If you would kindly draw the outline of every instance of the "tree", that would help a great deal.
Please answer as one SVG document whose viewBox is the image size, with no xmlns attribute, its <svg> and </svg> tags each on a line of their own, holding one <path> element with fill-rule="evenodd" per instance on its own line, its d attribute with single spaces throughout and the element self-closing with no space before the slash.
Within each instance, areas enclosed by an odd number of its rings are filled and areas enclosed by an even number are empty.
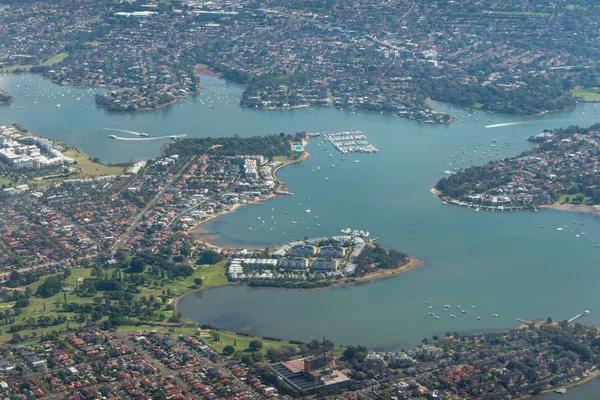
<svg viewBox="0 0 600 400">
<path fill-rule="evenodd" d="M 548 323 L 546 324 L 552 324 L 553 322 L 552 318 L 550 317 L 548 317 L 546 322 Z"/>
<path fill-rule="evenodd" d="M 252 353 L 252 360 L 255 362 L 262 362 L 263 360 L 263 356 L 261 352 L 256 352 Z"/>
<path fill-rule="evenodd" d="M 227 356 L 229 356 L 235 353 L 235 349 L 234 347 L 230 345 L 226 345 L 223 350 L 223 354 Z"/>
<path fill-rule="evenodd" d="M 212 265 L 217 263 L 221 261 L 223 258 L 220 254 L 212 250 L 206 250 L 201 253 L 199 258 L 197 262 L 197 264 L 201 265 L 204 264 Z"/>
<path fill-rule="evenodd" d="M 200 277 L 196 277 L 195 279 L 194 277 L 194 283 L 197 287 L 201 287 L 203 282 L 201 278 Z"/>
<path fill-rule="evenodd" d="M 255 351 L 259 350 L 263 348 L 263 344 L 261 341 L 257 340 L 253 340 L 249 342 L 249 348 L 253 351 Z"/>
<path fill-rule="evenodd" d="M 23 339 L 21 335 L 17 332 L 14 332 L 16 333 L 13 333 L 11 341 L 13 343 L 18 343 L 22 341 Z"/>
<path fill-rule="evenodd" d="M 342 356 L 342 360 L 349 361 L 354 359 L 359 362 L 363 361 L 368 354 L 368 349 L 365 347 L 360 345 L 356 346 L 350 345 L 344 351 Z"/>
<path fill-rule="evenodd" d="M 46 279 L 37 289 L 36 293 L 42 297 L 50 297 L 61 291 L 62 285 L 62 281 L 58 277 L 52 276 Z"/>
<path fill-rule="evenodd" d="M 142 259 L 137 257 L 135 257 L 131 260 L 130 265 L 130 271 L 133 273 L 140 273 L 144 272 L 146 266 L 146 262 Z"/>
<path fill-rule="evenodd" d="M 190 256 L 192 252 L 192 247 L 189 243 L 182 246 L 182 247 L 180 251 L 181 254 L 185 256 Z"/>
<path fill-rule="evenodd" d="M 255 363 L 254 362 L 250 354 L 244 354 L 241 358 L 241 362 L 247 365 L 247 366 L 251 366 Z"/>
</svg>

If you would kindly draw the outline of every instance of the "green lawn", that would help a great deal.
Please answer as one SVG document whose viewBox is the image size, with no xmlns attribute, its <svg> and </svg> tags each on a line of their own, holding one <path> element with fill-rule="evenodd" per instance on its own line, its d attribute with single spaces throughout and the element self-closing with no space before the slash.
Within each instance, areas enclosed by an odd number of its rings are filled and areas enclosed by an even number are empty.
<svg viewBox="0 0 600 400">
<path fill-rule="evenodd" d="M 93 162 L 88 155 L 75 148 L 71 148 L 64 152 L 64 155 L 77 161 L 77 163 L 74 167 L 78 168 L 82 176 L 91 176 L 114 175 L 121 175 L 125 172 L 123 167 L 108 166 L 103 164 Z"/>
<path fill-rule="evenodd" d="M 220 353 L 222 352 L 224 347 L 228 345 L 234 346 L 238 350 L 244 350 L 248 349 L 251 340 L 260 340 L 263 344 L 262 352 L 266 354 L 266 351 L 270 348 L 279 348 L 283 346 L 290 346 L 296 349 L 296 346 L 285 341 L 280 341 L 282 342 L 264 340 L 258 337 L 250 337 L 226 331 L 217 331 L 220 336 L 220 342 L 216 342 L 211 339 L 205 339 L 210 346 Z"/>
<path fill-rule="evenodd" d="M 12 184 L 12 180 L 9 178 L 4 176 L 0 176 L 0 186 L 4 185 L 8 187 L 9 186 Z"/>
<path fill-rule="evenodd" d="M 28 64 L 24 65 L 15 65 L 1 68 L 0 71 L 0 73 L 8 73 L 18 70 L 28 71 L 32 66 L 31 64 Z"/>
<path fill-rule="evenodd" d="M 556 202 L 556 203 L 560 204 L 567 203 L 567 196 L 569 199 L 569 203 L 572 203 L 576 196 L 584 196 L 584 199 L 582 203 L 580 203 L 585 205 L 591 198 L 583 195 L 584 194 L 578 193 L 576 194 L 570 195 L 566 194 L 560 195 L 560 196 Z"/>
<path fill-rule="evenodd" d="M 570 92 L 574 97 L 581 101 L 587 102 L 591 102 L 600 101 L 600 87 L 588 87 L 578 86 L 573 89 Z"/>
<path fill-rule="evenodd" d="M 52 66 L 60 63 L 69 56 L 69 52 L 63 52 L 54 56 L 42 63 L 42 66 Z"/>
<path fill-rule="evenodd" d="M 172 316 L 174 311 L 168 309 L 175 298 L 197 289 L 193 279 L 199 277 L 203 279 L 203 287 L 212 287 L 229 283 L 224 273 L 225 260 L 212 266 L 194 266 L 195 272 L 189 277 L 165 281 L 163 286 L 153 284 L 159 280 L 148 271 L 145 273 L 148 281 L 146 285 L 138 287 L 140 293 L 135 294 L 135 298 L 152 295 L 158 298 L 170 289 L 171 298 L 155 312 L 165 314 L 164 323 L 168 323 L 168 319 Z M 69 303 L 93 303 L 93 297 L 82 297 L 70 292 L 60 292 L 48 298 L 42 298 L 34 296 L 30 297 L 30 303 L 15 320 L 15 324 L 21 324 L 29 318 L 37 319 L 43 315 L 63 315 L 72 321 L 69 326 L 74 327 L 78 325 L 74 320 L 74 314 L 59 312 L 65 300 Z M 64 282 L 63 287 L 75 287 L 79 281 L 80 285 L 86 277 L 90 277 L 91 268 L 72 269 L 71 275 Z M 167 332 L 169 327 L 157 327 L 148 325 L 130 326 L 120 327 L 121 331 L 132 331 L 156 329 Z M 0 343 L 8 341 L 13 335 L 7 333 L 12 324 L 0 326 Z M 34 294 L 42 283 L 50 276 L 61 276 L 63 272 L 47 275 L 28 286 Z M 41 331 L 64 330 L 67 323 L 43 329 L 39 328 L 35 330 L 39 336 Z M 177 328 L 178 333 L 196 334 L 196 327 L 187 327 L 183 328 Z M 0 310 L 14 307 L 14 302 L 0 303 Z M 32 330 L 25 330 L 18 332 L 22 335 L 32 336 Z M 114 269 L 105 269 L 106 273 L 110 275 Z M 99 291 L 95 297 L 103 297 L 103 293 Z M 184 318 L 183 323 L 195 323 Z"/>
<path fill-rule="evenodd" d="M 88 45 L 92 47 L 97 47 L 103 42 L 97 41 L 94 41 L 90 42 L 85 42 L 84 44 Z"/>
</svg>

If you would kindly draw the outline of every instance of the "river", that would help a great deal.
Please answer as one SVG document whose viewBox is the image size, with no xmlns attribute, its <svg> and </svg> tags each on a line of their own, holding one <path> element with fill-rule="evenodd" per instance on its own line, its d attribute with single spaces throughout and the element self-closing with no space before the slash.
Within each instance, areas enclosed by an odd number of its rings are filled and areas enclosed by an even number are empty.
<svg viewBox="0 0 600 400">
<path fill-rule="evenodd" d="M 301 291 L 223 287 L 185 297 L 179 310 L 198 321 L 248 333 L 306 340 L 326 336 L 337 344 L 361 343 L 375 349 L 402 348 L 417 345 L 423 338 L 448 331 L 479 332 L 516 327 L 513 317 L 566 319 L 588 308 L 593 312 L 581 322 L 600 325 L 600 310 L 593 310 L 600 300 L 598 259 L 600 255 L 600 224 L 594 215 L 550 210 L 511 212 L 479 212 L 443 204 L 428 191 L 448 169 L 515 155 L 531 147 L 525 138 L 544 129 L 576 124 L 586 126 L 599 121 L 598 109 L 592 105 L 579 105 L 574 111 L 529 118 L 500 115 L 436 104 L 436 108 L 453 114 L 458 120 L 448 126 L 422 124 L 384 114 L 352 113 L 330 109 L 275 111 L 258 111 L 239 108 L 236 102 L 243 88 L 212 77 L 202 77 L 203 92 L 164 110 L 135 113 L 113 113 L 95 109 L 93 95 L 104 89 L 60 87 L 33 75 L 0 76 L 0 86 L 16 98 L 13 104 L 0 107 L 0 125 L 17 122 L 37 134 L 72 144 L 107 163 L 152 158 L 169 139 L 148 140 L 109 140 L 107 128 L 147 133 L 152 137 L 186 133 L 190 137 L 270 134 L 295 131 L 361 129 L 381 152 L 371 155 L 349 156 L 343 162 L 337 152 L 330 158 L 319 138 L 309 141 L 310 159 L 279 171 L 294 196 L 277 198 L 260 205 L 245 207 L 205 225 L 207 230 L 220 233 L 214 239 L 220 244 L 272 246 L 299 238 L 332 235 L 347 227 L 370 231 L 385 246 L 404 251 L 424 260 L 424 267 L 388 280 L 323 290 Z M 430 302 L 441 319 L 432 319 L 424 302 Z M 442 313 L 443 304 L 452 304 L 452 312 Z M 558 233 L 553 224 L 570 226 Z M 457 304 L 469 310 L 468 314 L 458 313 Z M 116 132 L 118 136 L 133 139 L 140 137 Z M 463 146 L 470 155 L 461 163 Z M 264 228 L 257 217 L 269 219 Z M 484 126 L 517 123 L 489 128 Z M 586 236 L 574 237 L 585 230 Z"/>
</svg>

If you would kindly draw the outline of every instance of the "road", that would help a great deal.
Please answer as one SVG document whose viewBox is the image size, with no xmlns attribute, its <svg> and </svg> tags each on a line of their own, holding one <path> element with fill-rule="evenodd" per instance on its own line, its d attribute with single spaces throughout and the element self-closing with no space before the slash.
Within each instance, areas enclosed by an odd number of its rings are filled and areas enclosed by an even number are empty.
<svg viewBox="0 0 600 400">
<path fill-rule="evenodd" d="M 164 194 L 167 188 L 182 175 L 184 171 L 186 171 L 191 163 L 195 161 L 193 157 L 192 159 L 188 160 L 184 166 L 167 181 L 165 183 L 154 197 L 135 217 L 124 233 L 120 236 L 110 248 L 109 252 L 113 254 L 131 239 L 132 235 L 138 227 L 143 217 L 156 203 Z"/>
</svg>

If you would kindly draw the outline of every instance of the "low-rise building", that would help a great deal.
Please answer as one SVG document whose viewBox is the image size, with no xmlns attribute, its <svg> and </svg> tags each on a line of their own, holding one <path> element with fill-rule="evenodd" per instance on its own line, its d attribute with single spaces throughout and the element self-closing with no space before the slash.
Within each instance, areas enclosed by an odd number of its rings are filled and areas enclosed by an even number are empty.
<svg viewBox="0 0 600 400">
<path fill-rule="evenodd" d="M 311 269 L 316 270 L 337 270 L 338 262 L 338 260 L 330 258 L 316 258 L 318 259 L 313 260 L 311 264 Z"/>
<path fill-rule="evenodd" d="M 317 254 L 317 249 L 315 246 L 309 245 L 299 245 L 292 247 L 290 251 L 290 255 L 304 255 L 313 256 Z"/>
<path fill-rule="evenodd" d="M 309 267 L 309 260 L 305 258 L 297 257 L 290 257 L 282 259 L 281 263 L 281 267 L 283 268 L 292 269 L 305 269 Z"/>
</svg>

